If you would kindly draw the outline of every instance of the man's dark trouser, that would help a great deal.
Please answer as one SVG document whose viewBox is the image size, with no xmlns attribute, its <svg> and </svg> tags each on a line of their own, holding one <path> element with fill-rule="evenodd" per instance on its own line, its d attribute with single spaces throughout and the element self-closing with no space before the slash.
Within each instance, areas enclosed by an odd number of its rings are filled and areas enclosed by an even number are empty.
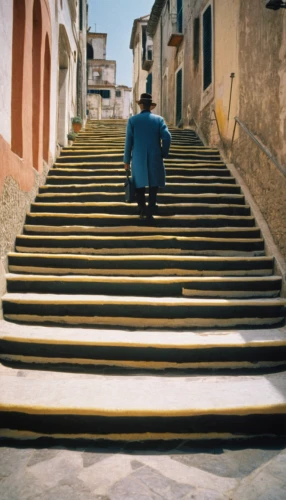
<svg viewBox="0 0 286 500">
<path fill-rule="evenodd" d="M 158 188 L 157 186 L 155 187 L 149 187 L 149 196 L 148 211 L 148 215 L 152 215 L 155 213 L 156 209 L 156 203 Z M 145 191 L 145 187 L 141 188 L 136 188 L 136 191 L 137 201 L 140 213 L 146 210 Z"/>
</svg>

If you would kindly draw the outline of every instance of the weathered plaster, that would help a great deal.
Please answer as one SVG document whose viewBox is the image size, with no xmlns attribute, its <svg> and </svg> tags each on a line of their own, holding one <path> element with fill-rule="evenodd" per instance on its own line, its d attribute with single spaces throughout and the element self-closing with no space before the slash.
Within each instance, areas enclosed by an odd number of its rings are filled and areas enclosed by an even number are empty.
<svg viewBox="0 0 286 500">
<path fill-rule="evenodd" d="M 0 66 L 1 82 L 3 82 L 0 87 L 0 133 L 9 144 L 11 141 L 11 83 L 12 61 L 12 36 L 13 2 L 10 0 L 1 0 L 0 5 L 0 41 L 1 51 Z"/>
</svg>

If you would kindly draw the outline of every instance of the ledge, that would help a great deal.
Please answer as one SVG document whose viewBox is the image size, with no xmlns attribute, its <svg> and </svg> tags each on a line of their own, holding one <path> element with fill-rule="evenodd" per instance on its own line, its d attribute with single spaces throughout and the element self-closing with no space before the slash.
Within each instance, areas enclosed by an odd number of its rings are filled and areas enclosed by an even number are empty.
<svg viewBox="0 0 286 500">
<path fill-rule="evenodd" d="M 185 36 L 181 33 L 172 33 L 170 37 L 167 45 L 170 46 L 174 47 L 178 47 L 181 43 L 184 37 Z"/>
</svg>

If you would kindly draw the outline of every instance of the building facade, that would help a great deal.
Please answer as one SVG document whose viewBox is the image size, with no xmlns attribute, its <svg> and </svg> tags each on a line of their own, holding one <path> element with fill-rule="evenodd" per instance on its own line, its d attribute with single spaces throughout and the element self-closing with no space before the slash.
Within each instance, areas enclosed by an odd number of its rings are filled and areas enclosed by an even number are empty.
<svg viewBox="0 0 286 500">
<path fill-rule="evenodd" d="M 218 146 L 223 154 L 237 166 L 267 222 L 274 238 L 285 258 L 286 255 L 286 148 L 285 143 L 286 84 L 286 10 L 271 10 L 266 8 L 266 3 L 259 0 L 248 2 L 241 0 L 155 0 L 146 29 L 153 42 L 152 90 L 153 98 L 158 104 L 154 111 L 164 116 L 167 121 L 180 127 L 194 127 L 207 144 Z M 274 157 L 275 163 L 262 151 L 243 127 L 247 128 L 254 137 Z"/>
<path fill-rule="evenodd" d="M 147 32 L 147 26 L 149 19 L 149 14 L 140 18 L 134 20 L 129 46 L 133 53 L 133 69 L 132 86 L 133 90 L 132 97 L 132 107 L 135 115 L 139 110 L 139 107 L 136 103 L 142 93 L 147 92 L 152 94 L 152 76 L 153 54 L 153 41 Z"/>
<path fill-rule="evenodd" d="M 78 114 L 85 120 L 86 104 L 86 39 L 87 9 L 86 0 L 0 0 L 0 36 L 1 48 L 0 71 L 1 75 L 0 98 L 0 150 L 1 158 L 0 181 L 0 290 L 2 295 L 5 290 L 5 271 L 7 267 L 7 253 L 13 249 L 16 235 L 22 231 L 25 215 L 36 195 L 39 185 L 42 184 L 61 147 L 68 144 L 67 134 L 71 129 L 71 118 Z"/>
<path fill-rule="evenodd" d="M 94 119 L 128 118 L 131 113 L 130 102 L 131 89 L 123 85 L 116 85 L 116 61 L 106 59 L 106 53 L 107 33 L 88 33 L 87 37 L 88 93 L 87 98 L 88 118 Z"/>
</svg>

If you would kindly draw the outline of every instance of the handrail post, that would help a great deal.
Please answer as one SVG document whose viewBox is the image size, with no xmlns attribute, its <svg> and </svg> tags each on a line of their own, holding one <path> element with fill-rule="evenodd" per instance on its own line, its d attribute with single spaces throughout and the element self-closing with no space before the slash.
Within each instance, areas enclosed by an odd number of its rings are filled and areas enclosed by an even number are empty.
<svg viewBox="0 0 286 500">
<path fill-rule="evenodd" d="M 212 111 L 214 114 L 217 127 L 219 136 L 220 137 L 220 141 L 223 143 L 223 142 L 220 131 L 218 123 L 216 114 L 215 109 L 212 109 Z"/>
<path fill-rule="evenodd" d="M 274 157 L 264 145 L 260 143 L 256 137 L 254 135 L 246 126 L 237 116 L 234 117 L 235 123 L 234 129 L 233 133 L 232 142 L 233 143 L 236 124 L 237 122 L 240 126 L 246 133 L 256 144 L 268 157 L 275 165 L 284 176 L 286 175 L 286 171 L 285 167 L 282 167 Z"/>
<path fill-rule="evenodd" d="M 234 138 L 236 129 L 237 121 L 236 119 L 237 117 L 234 118 L 235 122 L 232 136 L 231 147 L 233 146 Z"/>
</svg>

